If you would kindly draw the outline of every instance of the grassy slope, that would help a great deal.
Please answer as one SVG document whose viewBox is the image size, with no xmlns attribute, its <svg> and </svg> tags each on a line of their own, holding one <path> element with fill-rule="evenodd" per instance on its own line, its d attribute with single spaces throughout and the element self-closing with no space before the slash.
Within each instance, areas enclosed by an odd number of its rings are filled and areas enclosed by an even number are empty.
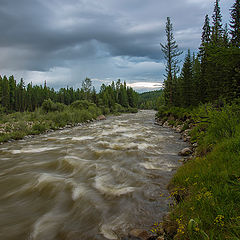
<svg viewBox="0 0 240 240">
<path fill-rule="evenodd" d="M 198 156 L 188 162 L 179 168 L 171 183 L 175 188 L 176 193 L 180 191 L 184 192 L 184 199 L 174 206 L 171 213 L 172 219 L 178 223 L 176 239 L 240 239 L 240 121 L 240 109 L 239 105 L 232 105 L 217 110 L 209 106 L 203 106 L 191 111 L 186 112 L 186 110 L 180 109 L 161 110 L 159 114 L 162 118 L 171 118 L 172 123 L 184 119 L 188 121 L 197 123 L 191 132 L 191 142 L 198 142 L 198 146 L 197 150 Z"/>
</svg>

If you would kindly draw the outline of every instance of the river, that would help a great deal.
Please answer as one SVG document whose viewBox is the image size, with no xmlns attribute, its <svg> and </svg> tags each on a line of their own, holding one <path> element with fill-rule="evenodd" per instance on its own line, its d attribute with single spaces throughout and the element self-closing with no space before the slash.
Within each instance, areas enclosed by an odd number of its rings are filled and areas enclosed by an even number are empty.
<svg viewBox="0 0 240 240">
<path fill-rule="evenodd" d="M 126 114 L 119 116 L 110 117 L 106 120 L 92 123 L 81 126 L 45 134 L 29 139 L 17 141 L 0 146 L 0 240 L 97 240 L 114 239 L 127 233 L 131 228 L 149 228 L 155 221 L 160 219 L 167 210 L 169 202 L 167 198 L 168 194 L 166 187 L 179 163 L 177 153 L 187 144 L 179 140 L 179 135 L 171 130 L 154 125 L 154 111 L 141 111 L 136 114 Z"/>
</svg>

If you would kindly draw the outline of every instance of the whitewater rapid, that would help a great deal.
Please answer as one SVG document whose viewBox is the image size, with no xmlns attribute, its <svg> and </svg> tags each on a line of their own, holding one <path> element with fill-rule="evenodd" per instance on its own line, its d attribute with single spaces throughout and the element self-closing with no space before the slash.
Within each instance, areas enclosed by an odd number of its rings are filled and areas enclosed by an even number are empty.
<svg viewBox="0 0 240 240">
<path fill-rule="evenodd" d="M 179 163 L 179 158 L 177 154 L 186 144 L 179 140 L 179 135 L 166 128 L 154 125 L 154 111 L 141 111 L 136 114 L 127 114 L 114 117 L 110 117 L 106 120 L 42 135 L 32 139 L 28 139 L 5 144 L 0 147 L 0 239 L 9 240 L 17 240 L 21 239 L 32 240 L 94 240 L 115 239 L 125 234 L 132 228 L 149 228 L 157 220 L 161 218 L 168 208 L 169 201 L 166 187 Z"/>
</svg>

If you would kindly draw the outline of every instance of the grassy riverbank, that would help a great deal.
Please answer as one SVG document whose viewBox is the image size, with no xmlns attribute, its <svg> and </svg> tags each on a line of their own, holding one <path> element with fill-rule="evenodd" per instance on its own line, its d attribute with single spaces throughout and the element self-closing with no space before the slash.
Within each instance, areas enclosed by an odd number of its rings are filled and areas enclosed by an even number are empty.
<svg viewBox="0 0 240 240">
<path fill-rule="evenodd" d="M 10 140 L 17 140 L 22 138 L 28 135 L 35 135 L 43 133 L 49 130 L 55 130 L 67 126 L 74 126 L 78 124 L 94 120 L 100 115 L 104 114 L 104 115 L 124 113 L 125 112 L 137 112 L 137 109 L 133 108 L 125 108 L 118 104 L 115 104 L 115 108 L 111 112 L 109 108 L 103 107 L 98 107 L 93 103 L 89 102 L 85 100 L 79 100 L 74 102 L 69 106 L 59 103 L 55 103 L 50 100 L 46 100 L 43 104 L 42 107 L 37 109 L 33 112 L 17 112 L 9 114 L 1 113 L 0 122 L 0 142 L 6 142 Z"/>
<path fill-rule="evenodd" d="M 190 135 L 190 143 L 197 145 L 195 156 L 182 166 L 178 170 L 170 184 L 171 194 L 176 201 L 171 211 L 171 224 L 177 226 L 174 239 L 240 239 L 240 120 L 240 105 L 236 103 L 234 104 L 216 108 L 211 105 L 204 105 L 191 110 L 186 109 L 174 108 L 168 109 L 163 106 L 158 113 L 158 117 L 164 121 L 168 120 L 171 125 L 181 125 L 182 131 L 191 128 Z"/>
</svg>

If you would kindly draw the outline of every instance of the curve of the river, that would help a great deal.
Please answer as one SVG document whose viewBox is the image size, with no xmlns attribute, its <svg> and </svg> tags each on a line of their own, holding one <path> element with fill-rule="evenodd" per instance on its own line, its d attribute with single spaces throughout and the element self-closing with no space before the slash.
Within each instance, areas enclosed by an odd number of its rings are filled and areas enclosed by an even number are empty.
<svg viewBox="0 0 240 240">
<path fill-rule="evenodd" d="M 179 163 L 178 151 L 184 147 L 185 143 L 179 140 L 179 135 L 166 128 L 154 125 L 154 111 L 141 111 L 136 114 L 128 114 L 115 117 L 110 117 L 106 120 L 42 135 L 34 138 L 5 144 L 0 147 L 0 239 L 9 240 L 91 240 L 116 239 L 134 227 L 148 228 L 157 220 L 161 218 L 168 208 L 167 191 L 166 187 Z M 166 195 L 160 198 L 161 193 Z"/>
</svg>

